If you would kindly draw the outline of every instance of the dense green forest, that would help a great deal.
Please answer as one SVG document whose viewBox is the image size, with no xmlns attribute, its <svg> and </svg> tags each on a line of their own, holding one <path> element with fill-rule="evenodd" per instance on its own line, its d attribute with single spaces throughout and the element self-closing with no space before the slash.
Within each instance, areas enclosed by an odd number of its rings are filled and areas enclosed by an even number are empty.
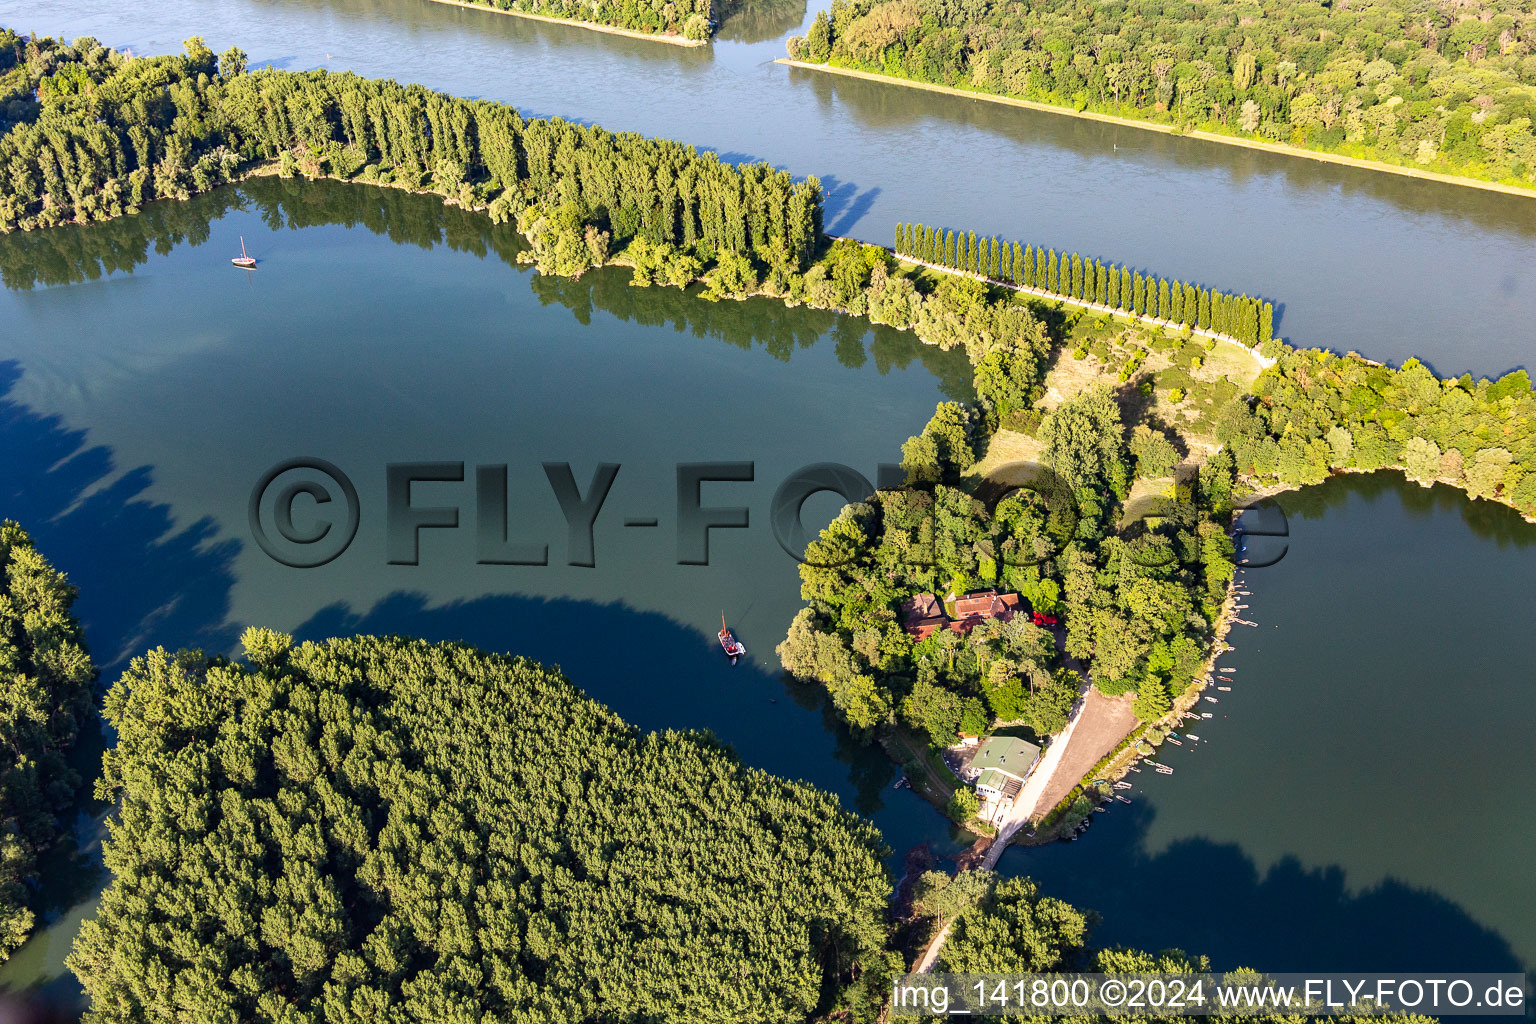
<svg viewBox="0 0 1536 1024">
<path fill-rule="evenodd" d="M 1397 467 L 1424 486 L 1440 480 L 1466 490 L 1472 497 L 1502 500 L 1529 516 L 1536 515 L 1536 397 L 1526 370 L 1515 370 L 1495 381 L 1464 377 L 1441 380 L 1415 359 L 1396 370 L 1353 355 L 1340 356 L 1325 351 L 1285 349 L 1277 365 L 1261 375 L 1254 385 L 1255 401 L 1233 403 L 1218 426 L 1218 438 L 1231 450 L 1242 473 L 1292 486 L 1320 483 L 1333 470 L 1371 471 Z"/>
<path fill-rule="evenodd" d="M 1044 415 L 1037 432 L 1055 483 L 1009 494 L 990 507 L 976 496 L 975 482 L 962 479 L 989 440 L 988 419 L 956 403 L 941 404 L 925 430 L 902 448 L 910 486 L 881 492 L 848 507 L 809 545 L 800 572 L 805 603 L 777 652 L 788 672 L 823 684 L 846 721 L 864 731 L 898 720 L 944 746 L 1002 723 L 1023 724 L 1041 737 L 1061 729 L 1081 683 L 1073 664 L 1085 669 L 1102 693 L 1136 692 L 1135 711 L 1144 722 L 1161 718 L 1200 671 L 1233 570 L 1233 544 L 1226 531 L 1234 483 L 1234 460 L 1222 452 L 1204 464 L 1189 498 L 1161 517 L 1121 529 L 1121 512 L 1136 476 L 1161 477 L 1170 471 L 1171 441 L 1147 429 L 1127 431 L 1122 407 L 1107 387 L 1087 390 Z M 897 612 L 901 601 L 915 593 L 960 594 L 989 586 L 1020 593 L 1034 610 L 1059 616 L 1065 627 L 1065 659 L 1049 631 L 1023 616 L 983 622 L 964 635 L 943 629 L 918 642 L 902 628 Z"/>
<path fill-rule="evenodd" d="M 935 921 L 954 922 L 935 968 L 937 972 L 991 974 L 1081 972 L 1127 974 L 1169 973 L 1174 974 L 1211 973 L 1209 958 L 1174 949 L 1151 952 L 1125 947 L 1096 948 L 1088 941 L 1099 916 L 1043 894 L 1029 878 L 1007 878 L 979 869 L 954 876 L 930 870 L 918 879 L 913 890 L 913 914 Z M 1434 1018 L 1398 1012 L 1387 1014 L 1337 1015 L 1340 1024 L 1359 1024 L 1386 1019 L 1402 1024 L 1434 1024 Z M 1214 1023 L 1301 1020 L 1298 1016 L 1259 1016 L 1214 1012 L 1205 1016 Z M 1075 1016 L 1072 1020 L 1088 1022 L 1115 1020 L 1139 1024 L 1176 1018 L 1117 1012 L 1112 1016 Z M 1251 968 L 1241 967 L 1227 974 L 1259 980 Z M 935 1024 L 950 1017 L 922 1018 Z M 1009 1018 L 993 1016 L 981 1019 L 1004 1020 Z"/>
<path fill-rule="evenodd" d="M 284 171 L 436 190 L 468 206 L 487 206 L 494 220 L 514 219 L 532 239 L 542 268 L 571 274 L 604 261 L 610 249 L 637 239 L 666 256 L 678 251 L 709 257 L 728 251 L 784 276 L 806 269 L 820 233 L 821 187 L 814 178 L 800 183 L 762 163 L 731 167 L 686 145 L 552 120 L 526 119 L 504 104 L 461 100 L 420 88 L 326 72 L 245 71 L 245 56 L 233 48 L 217 59 L 199 39 L 189 41 L 185 57 L 128 58 L 88 38 L 67 44 L 12 38 L 0 88 L 38 94 L 41 103 L 13 99 L 5 108 L 9 128 L 0 139 L 0 165 L 10 170 L 0 183 L 0 231 L 97 220 L 135 211 L 151 199 L 189 196 L 224 182 L 255 162 L 278 161 Z"/>
<path fill-rule="evenodd" d="M 880 834 L 820 790 L 746 768 L 706 733 L 640 733 L 552 672 L 524 659 L 402 638 L 363 637 L 294 646 L 289 636 L 254 627 L 244 635 L 245 661 L 157 650 L 135 660 L 105 700 L 118 745 L 105 755 L 99 795 L 119 801 L 104 855 L 113 880 L 68 959 L 92 1000 L 85 1023 L 169 1018 L 187 1022 L 562 1021 L 775 1021 L 884 1019 L 890 980 L 941 922 L 955 922 L 940 965 L 945 971 L 1206 971 L 1205 958 L 1090 945 L 1096 915 L 1045 895 L 1028 879 L 929 871 L 915 881 L 910 907 L 893 911 Z"/>
<path fill-rule="evenodd" d="M 69 960 L 92 1000 L 86 1021 L 379 1021 L 800 1020 L 817 1010 L 880 1001 L 892 961 L 885 949 L 889 883 L 881 835 L 826 793 L 747 768 L 707 733 L 640 733 L 556 674 L 526 660 L 398 638 L 362 638 L 298 645 L 273 631 L 252 629 L 244 636 L 245 662 L 158 650 L 136 660 L 106 696 L 105 715 L 119 739 L 104 759 L 100 797 L 119 802 L 104 859 L 114 878 Z"/>
<path fill-rule="evenodd" d="M 0 684 L 4 690 L 0 709 L 0 837 L 0 959 L 7 957 L 27 937 L 34 923 L 28 884 L 36 873 L 38 856 L 57 840 L 63 828 L 58 816 L 74 801 L 82 781 L 69 766 L 65 757 L 92 711 L 95 672 L 71 608 L 77 593 L 37 550 L 27 533 L 16 522 L 0 521 Z"/>
<path fill-rule="evenodd" d="M 1065 0 L 835 0 L 829 18 L 820 13 L 806 36 L 789 40 L 790 55 L 805 61 L 836 64 L 926 82 L 1293 145 L 1488 180 L 1536 186 L 1536 17 L 1522 0 L 1353 0 L 1333 4 L 1282 0 L 1218 0 L 1202 3 L 1156 0 L 1116 0 L 1086 5 Z"/>
<path fill-rule="evenodd" d="M 1061 295 L 1128 313 L 1147 316 L 1229 337 L 1251 346 L 1266 344 L 1273 335 L 1273 308 L 1271 303 L 1217 291 L 1187 283 L 1152 277 L 1126 267 L 1106 266 L 1099 260 L 1035 246 L 931 228 L 924 224 L 897 224 L 894 250 L 897 254 L 1004 283 Z"/>
</svg>

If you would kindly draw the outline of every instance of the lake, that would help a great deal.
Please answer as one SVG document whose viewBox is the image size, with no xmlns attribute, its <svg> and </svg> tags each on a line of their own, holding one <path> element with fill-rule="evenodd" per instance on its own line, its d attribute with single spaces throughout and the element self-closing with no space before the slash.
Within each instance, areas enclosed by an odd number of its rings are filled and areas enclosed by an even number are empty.
<svg viewBox="0 0 1536 1024">
<path fill-rule="evenodd" d="M 785 683 L 773 652 L 800 603 L 795 562 L 777 542 L 768 516 L 777 487 L 806 465 L 839 462 L 871 479 L 946 398 L 972 398 L 964 351 L 943 353 L 889 327 L 765 300 L 712 303 L 674 289 L 630 289 L 628 271 L 602 270 L 572 281 L 543 278 L 516 263 L 517 234 L 429 197 L 377 188 L 264 179 L 108 224 L 0 238 L 0 321 L 9 325 L 0 359 L 0 514 L 21 521 L 82 592 L 77 608 L 107 681 L 148 644 L 231 650 L 244 623 L 264 623 L 308 639 L 370 631 L 459 640 L 560 665 L 581 688 L 642 728 L 709 728 L 755 767 L 814 782 L 881 823 L 896 857 L 923 840 L 952 851 L 947 823 L 909 790 L 893 791 L 896 771 L 881 751 L 856 745 L 824 710 L 816 689 Z M 303 455 L 323 458 L 356 482 L 361 523 L 349 548 L 323 568 L 289 568 L 251 543 L 249 496 L 269 467 Z M 415 484 L 412 505 L 460 506 L 461 529 L 422 531 L 417 565 L 390 564 L 386 544 L 386 466 L 427 461 L 467 463 L 466 482 Z M 679 564 L 678 464 L 751 462 L 752 482 L 703 482 L 701 506 L 748 509 L 747 528 L 709 530 L 708 565 Z M 477 466 L 506 466 L 508 536 L 548 547 L 547 566 L 478 565 L 475 480 Z M 620 466 L 593 530 L 593 567 L 572 566 L 567 526 L 541 464 L 567 462 L 583 495 L 599 462 Z M 0 973 L 18 984 L 58 970 L 79 908 L 64 909 L 63 927 L 22 949 Z M 714 637 L 723 613 L 750 653 L 732 668 Z M 805 502 L 804 523 L 814 532 L 843 502 L 825 493 Z M 242 238 L 263 263 L 252 273 L 228 265 Z M 302 498 L 294 522 L 307 530 L 324 511 Z M 625 527 L 625 520 L 651 518 L 657 527 Z"/>
</svg>

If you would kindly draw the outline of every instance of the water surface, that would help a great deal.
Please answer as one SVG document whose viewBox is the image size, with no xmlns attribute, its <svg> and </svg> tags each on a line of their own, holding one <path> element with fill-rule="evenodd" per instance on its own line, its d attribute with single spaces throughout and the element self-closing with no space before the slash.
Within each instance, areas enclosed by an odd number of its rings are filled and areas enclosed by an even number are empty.
<svg viewBox="0 0 1536 1024">
<path fill-rule="evenodd" d="M 878 750 L 857 746 L 823 709 L 816 689 L 785 683 L 772 652 L 800 603 L 795 565 L 769 529 L 768 506 L 779 483 L 808 463 L 841 462 L 872 478 L 946 398 L 972 398 L 964 353 L 942 353 L 890 328 L 766 300 L 712 303 L 674 289 L 630 289 L 626 271 L 592 272 L 577 281 L 544 279 L 516 262 L 516 233 L 423 196 L 370 187 L 261 179 L 114 223 L 0 238 L 0 321 L 8 326 L 0 359 L 0 514 L 22 521 L 82 592 L 77 609 L 107 681 L 148 645 L 230 650 L 245 623 L 268 624 L 308 639 L 370 631 L 455 639 L 560 665 L 578 686 L 642 728 L 709 728 L 752 765 L 826 788 L 881 824 L 895 862 L 918 841 L 953 850 L 945 821 L 908 791 L 894 792 L 895 769 Z M 361 523 L 351 547 L 323 568 L 297 569 L 272 560 L 253 543 L 247 512 L 251 491 L 268 467 L 299 455 L 327 459 L 356 483 Z M 423 531 L 418 565 L 389 564 L 385 543 L 385 471 L 390 462 L 466 462 L 466 482 L 416 484 L 413 504 L 459 507 L 461 529 Z M 708 565 L 678 564 L 677 463 L 750 461 L 753 480 L 703 484 L 704 506 L 748 508 L 748 528 L 712 530 Z M 69 939 L 92 898 L 94 821 L 85 819 L 70 899 L 55 900 L 57 920 L 0 972 L 14 986 L 59 979 Z M 475 466 L 506 466 L 511 539 L 548 545 L 545 566 L 477 564 Z M 566 523 L 541 466 L 566 461 L 584 493 L 599 462 L 621 466 L 594 528 L 595 566 L 571 566 Z M 724 612 L 751 654 L 733 669 L 713 637 Z M 842 502 L 827 495 L 806 503 L 806 527 L 816 531 Z M 255 273 L 229 267 L 241 236 L 262 262 Z M 293 517 L 305 529 L 326 511 L 301 498 Z M 656 527 L 625 527 L 627 518 L 655 518 Z"/>
<path fill-rule="evenodd" d="M 1235 292 L 1264 295 L 1279 303 L 1278 332 L 1300 344 L 1350 350 L 1392 362 L 1419 355 L 1447 375 L 1494 375 L 1528 364 L 1536 337 L 1528 311 L 1536 300 L 1536 200 L 1303 160 L 775 65 L 787 36 L 803 31 L 822 0 L 801 8 L 774 0 L 730 18 L 711 47 L 683 48 L 416 0 L 175 0 L 132 6 L 98 0 L 0 0 L 0 23 L 70 37 L 88 34 L 138 53 L 177 52 L 187 37 L 201 33 L 215 50 L 239 44 L 255 62 L 291 69 L 325 66 L 509 102 L 532 115 L 554 115 L 691 142 L 735 159 L 763 159 L 801 175 L 819 174 L 829 190 L 828 227 L 888 245 L 897 221 L 919 221 L 1040 243 Z"/>
</svg>

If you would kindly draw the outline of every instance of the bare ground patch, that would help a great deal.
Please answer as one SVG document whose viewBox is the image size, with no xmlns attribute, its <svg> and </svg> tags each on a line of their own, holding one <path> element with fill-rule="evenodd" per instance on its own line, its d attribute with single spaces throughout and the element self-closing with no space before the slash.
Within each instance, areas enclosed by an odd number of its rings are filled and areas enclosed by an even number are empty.
<svg viewBox="0 0 1536 1024">
<path fill-rule="evenodd" d="M 1113 750 L 1138 724 L 1132 709 L 1133 695 L 1127 694 L 1108 698 L 1094 688 L 1090 688 L 1081 714 L 1059 763 L 1036 805 L 1037 810 L 1047 812 L 1058 804 L 1098 762 Z"/>
</svg>

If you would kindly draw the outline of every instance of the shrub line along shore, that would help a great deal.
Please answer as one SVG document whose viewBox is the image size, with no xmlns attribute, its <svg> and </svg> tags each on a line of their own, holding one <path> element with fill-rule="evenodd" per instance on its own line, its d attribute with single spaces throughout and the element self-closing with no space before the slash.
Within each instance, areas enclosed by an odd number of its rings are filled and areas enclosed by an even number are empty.
<svg viewBox="0 0 1536 1024">
<path fill-rule="evenodd" d="M 674 34 L 650 33 L 592 22 L 567 19 L 510 9 L 499 8 L 483 3 L 476 3 L 465 0 L 429 0 L 429 2 L 469 9 L 507 15 L 554 24 L 569 26 L 631 38 L 665 43 L 678 46 L 693 47 L 708 45 L 708 40 L 693 40 Z"/>
<path fill-rule="evenodd" d="M 1081 110 L 1007 96 L 946 86 L 828 64 L 818 64 L 785 57 L 775 59 L 778 64 L 945 94 L 958 97 L 1097 121 L 1155 132 L 1362 169 L 1385 172 L 1416 179 L 1469 187 L 1528 198 L 1536 198 L 1536 190 L 1494 182 L 1306 149 L 1285 144 L 1236 137 L 1199 129 L 1183 131 L 1174 126 L 1093 111 Z"/>
</svg>

